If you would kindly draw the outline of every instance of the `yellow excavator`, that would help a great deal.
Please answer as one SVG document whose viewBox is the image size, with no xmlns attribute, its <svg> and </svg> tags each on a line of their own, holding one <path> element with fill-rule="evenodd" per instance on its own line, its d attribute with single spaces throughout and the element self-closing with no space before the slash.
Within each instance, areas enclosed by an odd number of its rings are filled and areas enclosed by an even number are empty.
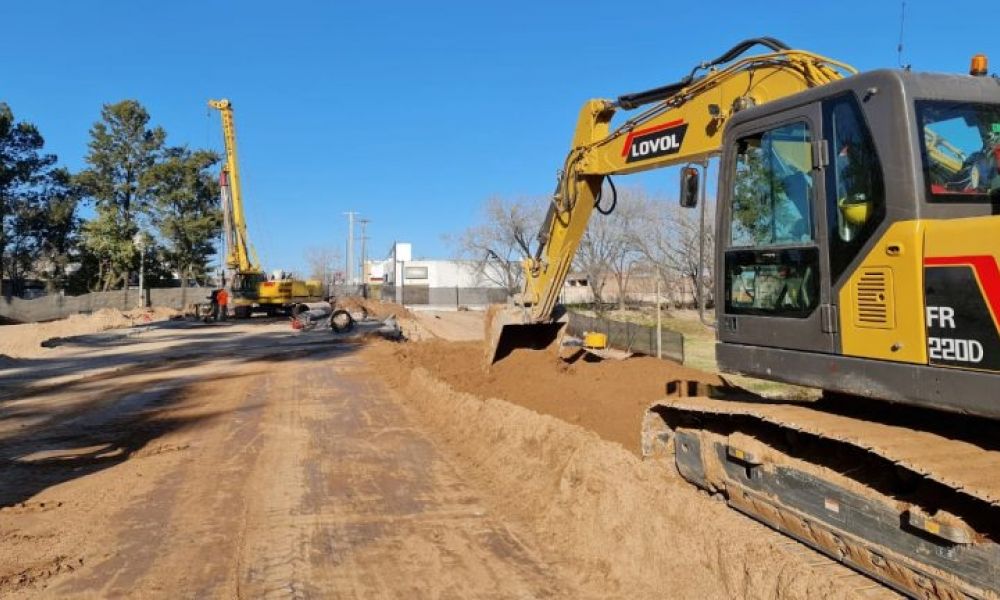
<svg viewBox="0 0 1000 600">
<path fill-rule="evenodd" d="M 923 598 L 1000 598 L 1000 163 L 1000 80 L 987 75 L 986 57 L 976 55 L 969 76 L 885 70 L 860 73 L 840 62 L 790 47 L 770 37 L 745 41 L 673 84 L 611 100 L 590 100 L 584 106 L 533 256 L 525 261 L 525 286 L 514 307 L 492 311 L 487 328 L 487 363 L 500 360 L 515 348 L 557 346 L 565 320 L 557 300 L 592 211 L 608 212 L 616 202 L 610 176 L 681 165 L 681 205 L 705 208 L 704 176 L 709 159 L 718 159 L 714 300 L 717 361 L 722 372 L 823 389 L 818 401 L 766 399 L 734 386 L 708 386 L 686 381 L 665 382 L 665 398 L 648 409 L 642 430 L 643 454 L 743 512 L 908 596 Z M 612 119 L 625 111 L 637 111 L 613 128 Z M 765 53 L 747 54 L 758 45 Z"/>
<path fill-rule="evenodd" d="M 226 162 L 220 176 L 221 203 L 223 210 L 223 230 L 226 243 L 225 266 L 232 274 L 230 284 L 235 316 L 239 318 L 249 318 L 253 312 L 263 312 L 271 316 L 279 312 L 290 313 L 303 304 L 323 301 L 323 290 L 321 282 L 314 280 L 301 281 L 283 273 L 268 277 L 261 267 L 255 251 L 248 237 L 238 162 L 235 128 L 232 103 L 227 99 L 209 101 L 209 107 L 220 111 L 226 154 Z"/>
</svg>

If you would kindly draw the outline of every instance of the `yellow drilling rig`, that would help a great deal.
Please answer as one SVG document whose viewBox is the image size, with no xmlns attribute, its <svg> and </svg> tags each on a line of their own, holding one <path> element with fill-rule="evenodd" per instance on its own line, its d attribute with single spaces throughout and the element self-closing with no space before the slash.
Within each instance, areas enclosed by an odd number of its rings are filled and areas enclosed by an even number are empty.
<svg viewBox="0 0 1000 600">
<path fill-rule="evenodd" d="M 255 311 L 272 315 L 279 313 L 290 313 L 300 304 L 323 301 L 322 283 L 315 280 L 298 280 L 282 272 L 268 276 L 261 267 L 255 251 L 248 237 L 238 160 L 235 128 L 232 103 L 227 99 L 209 101 L 209 106 L 220 111 L 226 156 L 225 165 L 220 174 L 221 203 L 224 217 L 225 268 L 231 272 L 229 280 L 236 318 L 249 318 Z"/>
</svg>

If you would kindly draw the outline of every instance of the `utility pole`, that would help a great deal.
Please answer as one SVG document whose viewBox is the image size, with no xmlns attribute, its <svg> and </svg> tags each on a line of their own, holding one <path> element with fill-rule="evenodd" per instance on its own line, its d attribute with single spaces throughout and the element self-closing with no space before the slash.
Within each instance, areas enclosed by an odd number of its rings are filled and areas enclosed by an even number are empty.
<svg viewBox="0 0 1000 600">
<path fill-rule="evenodd" d="M 151 241 L 148 234 L 140 230 L 133 238 L 133 244 L 140 254 L 139 277 L 139 285 L 140 307 L 144 308 L 147 306 L 144 291 L 144 274 L 145 252 Z"/>
<path fill-rule="evenodd" d="M 354 232 L 354 217 L 360 213 L 352 211 L 348 211 L 344 213 L 348 218 L 349 227 L 346 254 L 346 271 L 345 275 L 347 285 L 354 284 L 353 267 Z"/>
<path fill-rule="evenodd" d="M 363 218 L 358 221 L 361 226 L 361 258 L 360 271 L 362 290 L 363 296 L 367 297 L 366 257 L 366 243 L 368 239 L 366 235 L 366 225 L 371 222 L 370 219 Z"/>
</svg>

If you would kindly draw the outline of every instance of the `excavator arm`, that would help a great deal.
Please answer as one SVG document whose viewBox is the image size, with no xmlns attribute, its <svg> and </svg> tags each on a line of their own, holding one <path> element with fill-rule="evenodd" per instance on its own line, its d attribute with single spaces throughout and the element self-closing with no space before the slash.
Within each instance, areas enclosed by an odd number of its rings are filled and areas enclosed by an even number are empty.
<svg viewBox="0 0 1000 600">
<path fill-rule="evenodd" d="M 596 99 L 586 102 L 579 114 L 575 134 L 538 239 L 537 251 L 524 262 L 525 285 L 515 308 L 491 311 L 487 324 L 487 364 L 492 364 L 517 347 L 547 347 L 556 345 L 563 331 L 557 300 L 591 216 L 600 199 L 606 176 L 632 173 L 680 164 L 703 163 L 720 151 L 724 124 L 734 112 L 782 98 L 857 73 L 853 67 L 806 51 L 792 49 L 772 38 L 758 38 L 744 41 L 713 61 L 702 63 L 681 81 L 643 92 L 621 96 L 616 101 Z M 619 111 L 645 109 L 612 130 L 611 121 Z M 769 48 L 769 53 L 741 57 L 748 50 L 758 44 Z"/>
</svg>

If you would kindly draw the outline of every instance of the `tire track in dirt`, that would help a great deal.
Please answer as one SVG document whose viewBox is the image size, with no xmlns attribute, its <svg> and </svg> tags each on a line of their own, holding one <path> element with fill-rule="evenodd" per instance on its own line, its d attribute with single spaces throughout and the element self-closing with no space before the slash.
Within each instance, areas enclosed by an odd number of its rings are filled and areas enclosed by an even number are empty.
<svg viewBox="0 0 1000 600">
<path fill-rule="evenodd" d="M 262 453 L 250 477 L 254 484 L 246 486 L 246 500 L 234 574 L 238 598 L 306 598 L 313 595 L 304 578 L 306 563 L 302 557 L 310 523 L 296 514 L 301 495 L 301 462 L 305 457 L 306 443 L 301 416 L 304 391 L 299 377 L 293 377 L 293 371 L 286 369 L 272 374 L 259 390 L 262 397 L 271 399 L 267 407 L 267 432 Z"/>
<path fill-rule="evenodd" d="M 711 598 L 829 598 L 896 597 L 873 582 L 734 512 L 691 488 L 662 464 L 642 461 L 620 445 L 599 439 L 593 432 L 501 400 L 486 399 L 452 389 L 422 368 L 399 369 L 394 350 L 379 346 L 368 352 L 380 373 L 388 373 L 400 395 L 406 398 L 407 413 L 427 431 L 434 432 L 435 445 L 452 458 L 465 479 L 482 491 L 491 511 L 534 535 L 543 551 L 574 567 L 581 578 L 604 579 L 608 598 L 649 598 L 663 596 Z M 546 389 L 533 389 L 533 394 L 545 394 Z"/>
<path fill-rule="evenodd" d="M 188 433 L 180 447 L 187 448 L 173 456 L 155 454 L 141 460 L 131 460 L 121 465 L 120 477 L 153 478 L 153 484 L 106 517 L 111 537 L 102 536 L 100 546 L 106 549 L 105 558 L 94 562 L 86 572 L 52 588 L 53 595 L 95 595 L 103 597 L 130 597 L 140 590 L 146 597 L 168 597 L 176 590 L 187 590 L 190 595 L 217 597 L 229 593 L 233 583 L 224 561 L 234 555 L 235 538 L 229 532 L 237 530 L 240 511 L 231 509 L 242 502 L 242 483 L 259 450 L 259 430 L 262 410 L 251 391 L 260 380 L 260 376 L 249 375 L 199 387 L 190 405 L 179 407 L 179 411 L 205 411 L 218 416 L 211 424 Z"/>
<path fill-rule="evenodd" d="M 173 380 L 157 378 L 146 387 L 110 385 L 92 411 L 74 411 L 54 417 L 55 425 L 42 429 L 35 428 L 17 438 L 7 437 L 0 474 L 4 478 L 3 503 L 18 495 L 32 495 L 28 504 L 45 507 L 44 511 L 22 514 L 13 506 L 0 510 L 0 534 L 6 539 L 0 550 L 0 595 L 64 597 L 68 595 L 112 596 L 130 594 L 134 580 L 139 579 L 169 546 L 172 517 L 184 493 L 183 464 L 197 459 L 205 450 L 198 435 L 228 408 L 224 405 L 201 402 L 202 397 L 238 397 L 239 387 L 230 378 L 182 373 Z M 179 555 L 192 554 L 190 542 Z M 25 574 L 12 582 L 9 573 Z M 43 567 L 58 558 L 56 568 Z"/>
<path fill-rule="evenodd" d="M 539 553 L 485 509 L 480 498 L 442 458 L 424 432 L 413 428 L 377 381 L 366 381 L 357 375 L 365 367 L 355 359 L 347 357 L 331 368 L 310 370 L 300 374 L 291 397 L 279 404 L 277 425 L 310 433 L 289 441 L 282 453 L 264 452 L 263 469 L 290 474 L 281 489 L 295 492 L 265 494 L 252 503 L 246 542 L 240 561 L 242 572 L 240 597 L 316 597 L 333 595 L 344 598 L 395 597 L 464 597 L 487 598 L 601 597 L 581 589 L 540 558 Z"/>
<path fill-rule="evenodd" d="M 581 586 L 560 563 L 541 553 L 530 534 L 506 523 L 503 515 L 491 514 L 484 499 L 440 453 L 428 434 L 408 420 L 398 402 L 362 361 L 341 349 L 306 363 L 247 363 L 240 375 L 206 381 L 177 380 L 179 385 L 158 408 L 136 406 L 138 418 L 150 423 L 191 421 L 195 425 L 161 431 L 101 470 L 58 484 L 32 500 L 54 502 L 43 511 L 0 512 L 2 594 L 23 597 L 343 597 L 606 598 L 600 585 Z M 91 436 L 109 432 L 96 412 L 87 430 Z M 113 397 L 102 404 L 113 414 Z M 25 571 L 32 581 L 15 581 Z"/>
</svg>

